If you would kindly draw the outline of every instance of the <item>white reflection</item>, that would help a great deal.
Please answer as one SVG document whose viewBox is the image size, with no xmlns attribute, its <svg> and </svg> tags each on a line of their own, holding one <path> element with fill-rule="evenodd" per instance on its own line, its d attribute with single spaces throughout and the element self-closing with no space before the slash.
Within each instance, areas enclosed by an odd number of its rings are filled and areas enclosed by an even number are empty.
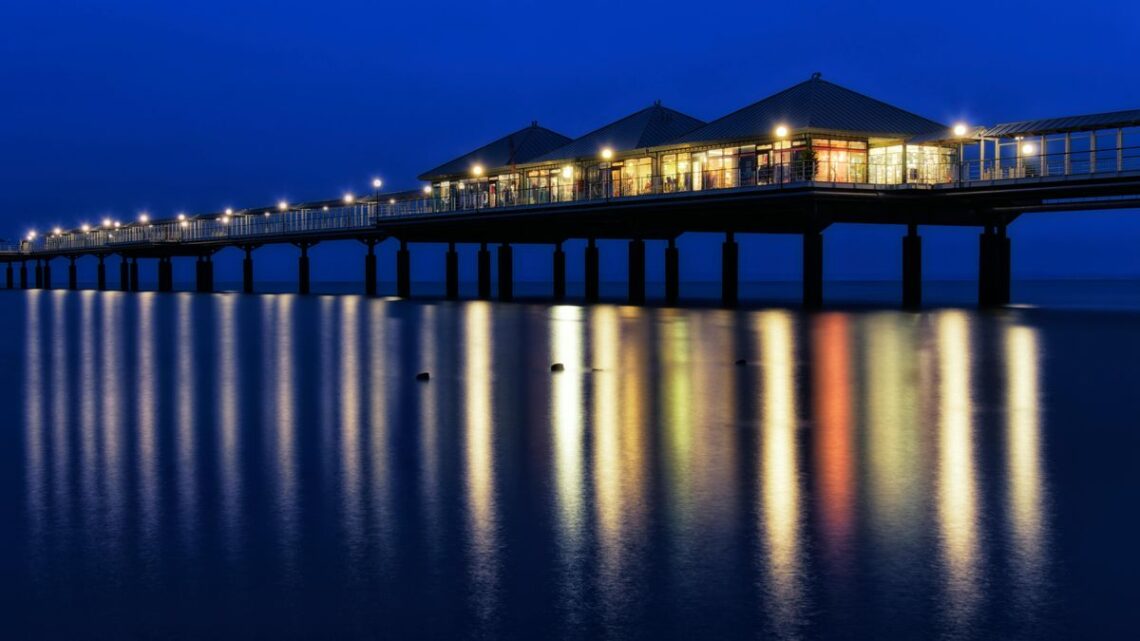
<svg viewBox="0 0 1140 641">
<path fill-rule="evenodd" d="M 761 471 L 761 530 L 766 568 L 765 585 L 773 623 L 779 636 L 785 638 L 793 635 L 803 608 L 800 476 L 797 453 L 797 411 L 795 391 L 795 348 L 792 321 L 789 313 L 773 311 L 758 314 L 762 374 Z"/>
<path fill-rule="evenodd" d="M 940 314 L 937 319 L 937 340 L 939 367 L 938 511 L 943 561 L 945 567 L 946 615 L 950 626 L 961 629 L 968 627 L 976 611 L 979 597 L 979 569 L 978 512 L 973 434 L 973 403 L 971 387 L 971 344 L 968 320 L 964 313 L 953 311 Z"/>
<path fill-rule="evenodd" d="M 578 608 L 583 587 L 581 556 L 585 523 L 584 506 L 583 448 L 584 422 L 583 380 L 586 368 L 582 338 L 583 328 L 581 308 L 570 306 L 558 306 L 551 309 L 550 330 L 550 360 L 564 364 L 566 370 L 551 375 L 552 415 L 554 435 L 554 478 L 559 560 L 564 603 L 575 606 L 569 616 L 572 621 L 579 616 Z"/>
<path fill-rule="evenodd" d="M 94 530 L 99 491 L 98 485 L 100 476 L 97 466 L 98 390 L 93 383 L 98 380 L 96 368 L 98 359 L 96 352 L 98 329 L 94 309 L 97 293 L 86 291 L 81 294 L 79 326 L 81 330 L 79 345 L 80 363 L 79 409 L 80 477 L 82 510 L 83 518 L 82 527 Z"/>
<path fill-rule="evenodd" d="M 27 495 L 30 543 L 35 557 L 42 553 L 41 548 L 44 542 L 47 497 L 45 488 L 44 449 L 44 427 L 42 381 L 42 350 L 40 302 L 41 290 L 30 290 L 26 292 L 25 345 L 26 349 L 24 379 L 25 449 Z"/>
<path fill-rule="evenodd" d="M 52 511 L 56 532 L 70 532 L 71 502 L 71 481 L 70 438 L 69 429 L 71 424 L 69 408 L 70 396 L 68 356 L 70 349 L 67 321 L 69 311 L 65 305 L 70 298 L 68 291 L 50 291 L 52 328 L 48 345 L 51 355 L 51 379 L 49 389 L 44 391 L 51 400 L 51 429 L 52 481 Z"/>
<path fill-rule="evenodd" d="M 122 551 L 122 546 L 126 539 L 124 528 L 126 505 L 126 477 L 123 458 L 124 438 L 124 380 L 129 374 L 124 368 L 125 357 L 122 344 L 124 327 L 123 312 L 126 296 L 113 294 L 103 298 L 102 330 L 100 336 L 102 369 L 100 373 L 102 412 L 101 462 L 99 466 L 102 486 L 101 519 L 105 556 L 112 565 L 119 564 Z"/>
<path fill-rule="evenodd" d="M 284 573 L 288 579 L 296 581 L 297 561 L 297 545 L 299 533 L 298 477 L 296 454 L 296 398 L 293 334 L 293 297 L 285 295 L 263 298 L 263 322 L 266 326 L 265 336 L 266 372 L 272 372 L 271 383 L 274 393 L 265 395 L 268 403 L 265 414 L 272 422 L 274 428 L 271 457 L 275 462 L 275 511 L 280 538 L 278 549 L 281 554 Z"/>
<path fill-rule="evenodd" d="M 148 558 L 152 560 L 157 559 L 158 530 L 160 485 L 161 481 L 158 471 L 158 434 L 156 422 L 157 407 L 156 390 L 158 386 L 155 348 L 154 294 L 143 293 L 138 296 L 137 373 L 135 381 L 138 418 L 138 452 L 137 456 L 142 545 Z"/>
<path fill-rule="evenodd" d="M 359 298 L 355 296 L 339 297 L 340 306 L 339 359 L 339 431 L 342 511 L 343 526 L 346 533 L 350 573 L 362 570 L 361 560 L 365 543 L 362 486 L 362 459 L 360 415 L 361 399 L 361 374 L 358 353 L 360 342 L 358 315 Z"/>
<path fill-rule="evenodd" d="M 177 357 L 175 382 L 177 411 L 176 426 L 177 452 L 177 481 L 180 510 L 181 532 L 184 546 L 190 551 L 197 547 L 198 527 L 197 447 L 196 420 L 197 410 L 195 373 L 196 369 L 195 339 L 196 333 L 193 326 L 193 297 L 188 294 L 180 294 L 177 299 L 176 351 Z"/>
<path fill-rule="evenodd" d="M 1045 490 L 1042 469 L 1042 457 L 1039 378 L 1040 358 L 1036 330 L 1022 326 L 1012 326 L 1005 329 L 1007 412 L 1008 519 L 1012 542 L 1012 564 L 1018 599 L 1035 605 L 1045 585 L 1044 569 L 1046 556 L 1045 543 Z"/>
<path fill-rule="evenodd" d="M 388 343 L 387 301 L 373 300 L 369 307 L 369 362 L 368 371 L 370 384 L 368 392 L 369 412 L 369 442 L 370 450 L 368 458 L 370 477 L 369 481 L 372 503 L 372 528 L 376 533 L 380 567 L 387 570 L 393 550 L 393 487 L 389 445 L 388 392 L 390 385 L 383 373 L 390 367 L 393 346 Z"/>
<path fill-rule="evenodd" d="M 465 433 L 465 482 L 468 527 L 470 542 L 469 557 L 476 613 L 484 626 L 492 618 L 496 602 L 499 563 L 497 547 L 498 522 L 495 478 L 491 383 L 494 371 L 492 337 L 490 325 L 491 306 L 484 302 L 473 302 L 464 306 L 464 335 L 465 357 L 464 361 Z"/>
<path fill-rule="evenodd" d="M 235 318 L 236 296 L 227 295 L 213 298 L 216 313 L 216 339 L 219 370 L 216 382 L 216 397 L 218 404 L 220 434 L 219 445 L 221 506 L 223 529 L 223 543 L 230 555 L 236 555 L 239 544 L 242 490 L 238 399 L 242 394 L 240 378 L 237 373 L 237 348 L 236 335 L 238 330 Z"/>
</svg>

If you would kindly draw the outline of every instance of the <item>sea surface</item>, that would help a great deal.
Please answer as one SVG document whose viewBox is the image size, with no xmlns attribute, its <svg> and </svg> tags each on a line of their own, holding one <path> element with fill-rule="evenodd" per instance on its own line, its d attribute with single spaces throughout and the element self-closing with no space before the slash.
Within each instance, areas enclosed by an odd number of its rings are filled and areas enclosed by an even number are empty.
<svg viewBox="0 0 1140 641">
<path fill-rule="evenodd" d="M 1024 305 L 997 311 L 934 305 L 916 314 L 864 303 L 892 299 L 898 286 L 848 292 L 855 304 L 813 314 L 780 305 L 737 310 L 569 304 L 407 301 L 340 295 L 0 291 L 0 639 L 1078 639 L 1134 639 L 1140 576 L 1140 289 L 1135 282 L 1014 287 Z"/>
</svg>

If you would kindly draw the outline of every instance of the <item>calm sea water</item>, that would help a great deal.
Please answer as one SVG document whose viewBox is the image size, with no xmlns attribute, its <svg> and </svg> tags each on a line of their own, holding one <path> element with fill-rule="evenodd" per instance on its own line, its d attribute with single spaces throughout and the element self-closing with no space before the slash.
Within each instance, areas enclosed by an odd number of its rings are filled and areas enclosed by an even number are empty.
<svg viewBox="0 0 1140 641">
<path fill-rule="evenodd" d="M 979 639 L 1132 638 L 1140 563 L 1136 550 L 1140 429 L 1140 314 L 1134 312 L 940 309 L 923 312 L 672 309 L 388 301 L 350 296 L 142 294 L 0 291 L 0 408 L 0 636 L 42 638 Z"/>
</svg>

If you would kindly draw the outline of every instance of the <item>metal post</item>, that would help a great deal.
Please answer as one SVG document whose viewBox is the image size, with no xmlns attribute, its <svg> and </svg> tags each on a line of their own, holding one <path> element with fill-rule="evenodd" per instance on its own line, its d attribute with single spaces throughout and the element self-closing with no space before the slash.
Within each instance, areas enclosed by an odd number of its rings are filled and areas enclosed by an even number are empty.
<svg viewBox="0 0 1140 641">
<path fill-rule="evenodd" d="M 446 297 L 451 300 L 456 300 L 459 296 L 459 279 L 458 256 L 455 242 L 449 242 L 448 250 L 446 256 L 445 265 Z"/>
<path fill-rule="evenodd" d="M 670 238 L 665 253 L 665 291 L 666 303 L 669 305 L 676 305 L 679 300 L 679 251 L 675 244 L 675 239 Z"/>
<path fill-rule="evenodd" d="M 821 232 L 817 230 L 804 231 L 803 240 L 803 303 L 805 307 L 815 309 L 822 306 L 823 294 L 823 237 Z"/>
<path fill-rule="evenodd" d="M 738 301 L 738 258 L 739 250 L 733 232 L 727 232 L 725 240 L 722 244 L 722 306 L 727 307 L 735 307 Z"/>
<path fill-rule="evenodd" d="M 553 255 L 553 298 L 557 301 L 564 301 L 566 292 L 566 272 L 565 253 L 562 248 L 562 243 L 558 242 L 555 247 Z"/>
<path fill-rule="evenodd" d="M 35 272 L 35 288 L 39 289 L 43 288 L 44 279 L 43 276 L 43 263 L 41 259 L 36 259 Z"/>
<path fill-rule="evenodd" d="M 1097 156 L 1096 152 L 1097 148 L 1097 142 L 1096 131 L 1091 131 L 1089 134 L 1090 138 L 1089 173 L 1095 173 L 1097 164 Z"/>
<path fill-rule="evenodd" d="M 78 290 L 78 285 L 77 272 L 76 257 L 70 255 L 69 259 L 68 274 L 68 288 L 71 290 Z"/>
<path fill-rule="evenodd" d="M 630 304 L 642 304 L 645 300 L 645 242 L 640 239 L 630 240 L 628 252 L 628 300 Z"/>
<path fill-rule="evenodd" d="M 410 253 L 406 240 L 400 240 L 400 247 L 397 251 L 397 295 L 402 298 L 409 298 L 411 294 Z"/>
<path fill-rule="evenodd" d="M 587 302 L 597 302 L 599 299 L 599 252 L 594 238 L 589 238 L 587 246 L 585 250 L 585 298 Z"/>
<path fill-rule="evenodd" d="M 1116 134 L 1117 160 L 1117 172 L 1122 172 L 1124 168 L 1123 151 L 1124 144 L 1123 137 L 1123 129 L 1118 128 Z"/>
<path fill-rule="evenodd" d="M 26 261 L 21 261 L 20 274 L 20 289 L 28 289 L 28 273 Z"/>
<path fill-rule="evenodd" d="M 296 245 L 300 250 L 300 255 L 298 261 L 298 293 L 304 295 L 310 293 L 310 262 L 308 254 L 309 243 L 301 242 Z"/>
<path fill-rule="evenodd" d="M 106 291 L 106 276 L 105 255 L 99 254 L 97 257 L 98 261 L 97 270 L 97 289 L 100 291 Z"/>
<path fill-rule="evenodd" d="M 996 293 L 997 274 L 996 270 L 997 266 L 996 253 L 997 236 L 994 232 L 992 225 L 987 225 L 979 238 L 979 254 L 978 299 L 979 306 L 986 307 L 995 305 L 998 297 Z"/>
<path fill-rule="evenodd" d="M 168 256 L 159 257 L 158 270 L 158 290 L 161 292 L 169 292 L 173 290 L 172 263 L 172 258 Z"/>
<path fill-rule="evenodd" d="M 365 242 L 367 250 L 364 263 L 364 283 L 365 295 L 370 296 L 375 296 L 378 291 L 377 260 L 375 253 L 375 248 L 378 243 L 376 239 L 366 239 Z"/>
<path fill-rule="evenodd" d="M 247 245 L 242 249 L 244 250 L 243 267 L 243 293 L 254 293 L 254 265 L 252 257 L 253 246 Z"/>
<path fill-rule="evenodd" d="M 130 266 L 130 290 L 135 292 L 139 291 L 139 274 L 137 257 L 133 257 Z"/>
<path fill-rule="evenodd" d="M 503 301 L 509 301 L 513 300 L 513 254 L 511 246 L 507 243 L 502 243 L 498 250 L 498 289 L 499 299 Z"/>
<path fill-rule="evenodd" d="M 43 280 L 42 287 L 45 289 L 52 289 L 52 280 L 50 263 L 52 259 L 49 258 L 44 260 L 43 273 Z"/>
<path fill-rule="evenodd" d="M 922 245 L 921 238 L 917 232 L 917 225 L 911 223 L 908 227 L 908 233 L 903 239 L 903 306 L 907 308 L 916 308 L 921 306 L 922 294 Z"/>
<path fill-rule="evenodd" d="M 1064 136 L 1064 166 L 1063 170 L 1065 177 L 1071 174 L 1071 132 L 1066 132 Z"/>
<path fill-rule="evenodd" d="M 486 243 L 481 243 L 477 256 L 478 268 L 478 297 L 485 300 L 490 298 L 491 292 L 491 273 L 490 254 Z"/>
</svg>

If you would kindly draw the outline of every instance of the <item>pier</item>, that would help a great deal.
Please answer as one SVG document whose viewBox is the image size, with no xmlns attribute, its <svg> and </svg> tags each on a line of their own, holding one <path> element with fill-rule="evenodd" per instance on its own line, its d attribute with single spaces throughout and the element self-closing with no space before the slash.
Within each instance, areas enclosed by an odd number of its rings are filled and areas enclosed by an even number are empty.
<svg viewBox="0 0 1140 641">
<path fill-rule="evenodd" d="M 922 229 L 937 226 L 973 227 L 979 231 L 978 304 L 997 307 L 1010 301 L 1011 225 L 1022 216 L 1044 212 L 1140 208 L 1140 110 L 987 125 L 940 124 L 823 80 L 819 75 L 720 119 L 707 123 L 657 104 L 574 139 L 533 124 L 422 174 L 423 188 L 409 191 L 371 195 L 170 217 L 96 221 L 71 229 L 32 232 L 21 242 L 0 247 L 8 288 L 54 288 L 53 266 L 66 265 L 66 287 L 78 288 L 78 258 L 95 257 L 97 289 L 139 290 L 139 261 L 157 261 L 159 291 L 173 290 L 173 260 L 195 261 L 197 292 L 214 291 L 214 254 L 229 247 L 243 251 L 243 292 L 255 291 L 256 249 L 272 243 L 297 247 L 297 292 L 310 292 L 310 248 L 326 242 L 358 242 L 366 245 L 361 292 L 377 294 L 379 243 L 397 243 L 394 271 L 398 297 L 412 297 L 411 253 L 418 243 L 445 243 L 446 297 L 459 298 L 459 244 L 478 245 L 478 298 L 492 297 L 491 252 L 496 254 L 498 299 L 513 299 L 514 245 L 541 244 L 553 247 L 551 299 L 566 298 L 566 241 L 585 239 L 585 301 L 599 297 L 599 239 L 628 241 L 628 303 L 645 303 L 647 241 L 665 241 L 665 303 L 679 304 L 680 253 L 675 240 L 687 232 L 722 233 L 721 259 L 722 305 L 738 304 L 739 237 L 746 234 L 794 234 L 802 239 L 803 304 L 811 309 L 824 305 L 823 265 L 828 228 L 847 223 L 891 225 L 900 229 L 901 304 L 913 308 L 922 304 Z M 118 283 L 108 281 L 107 267 L 118 268 Z"/>
</svg>

